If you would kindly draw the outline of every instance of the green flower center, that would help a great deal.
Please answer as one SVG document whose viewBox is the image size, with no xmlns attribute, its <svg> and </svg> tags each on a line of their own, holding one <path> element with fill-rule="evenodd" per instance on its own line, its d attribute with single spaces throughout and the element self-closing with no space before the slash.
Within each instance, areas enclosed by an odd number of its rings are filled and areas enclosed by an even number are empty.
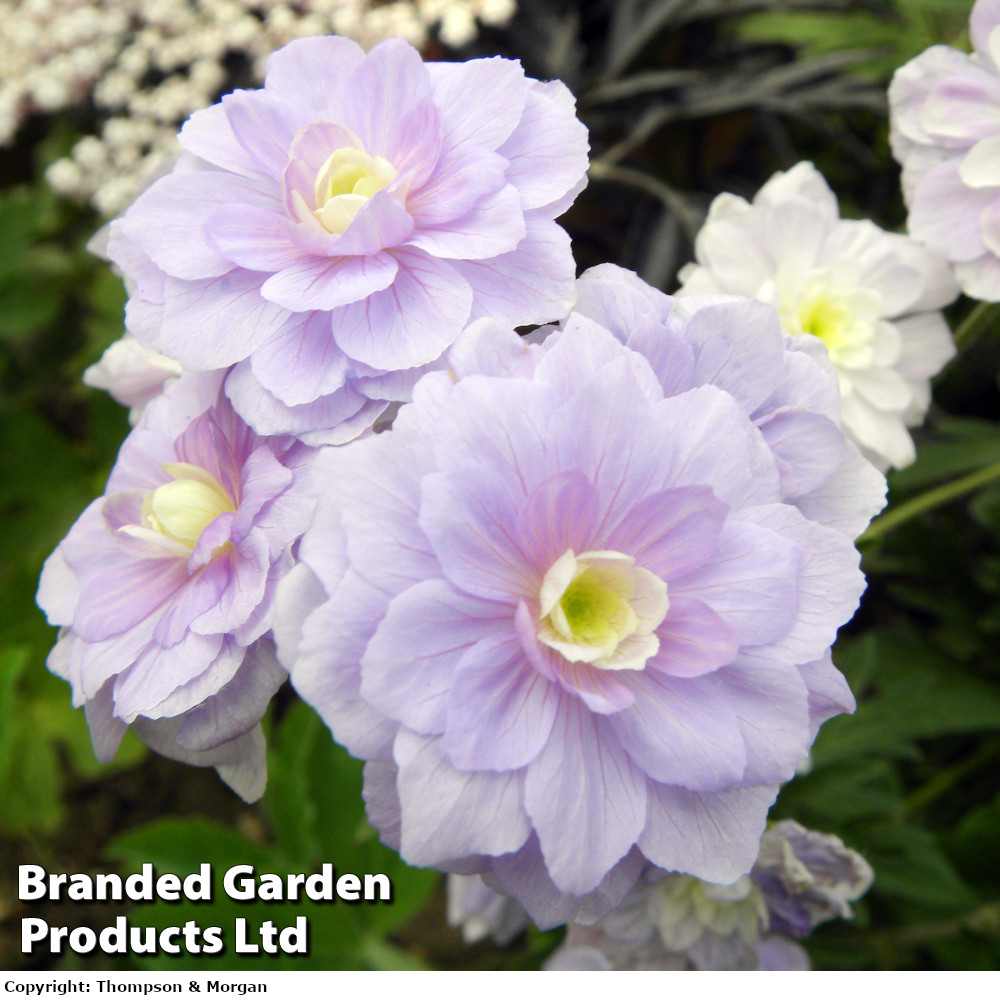
<svg viewBox="0 0 1000 1000">
<path fill-rule="evenodd" d="M 641 669 L 660 646 L 654 631 L 663 620 L 669 606 L 665 583 L 649 571 L 634 566 L 633 557 L 614 551 L 589 551 L 578 556 L 570 549 L 554 562 L 546 574 L 539 591 L 538 639 L 572 662 L 584 662 L 603 669 Z"/>
<path fill-rule="evenodd" d="M 595 569 L 586 570 L 569 584 L 559 602 L 566 627 L 564 637 L 568 641 L 612 650 L 635 627 L 636 617 L 629 604 L 633 591 L 631 577 L 618 570 L 604 567 L 602 571 Z M 560 623 L 555 625 L 557 631 L 562 631 Z"/>
</svg>

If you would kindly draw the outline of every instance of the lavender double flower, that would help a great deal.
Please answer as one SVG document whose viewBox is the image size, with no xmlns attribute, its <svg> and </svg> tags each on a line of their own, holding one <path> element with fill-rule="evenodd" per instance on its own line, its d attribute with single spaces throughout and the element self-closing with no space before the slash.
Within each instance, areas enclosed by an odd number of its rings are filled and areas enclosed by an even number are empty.
<svg viewBox="0 0 1000 1000">
<path fill-rule="evenodd" d="M 197 372 L 233 366 L 225 390 L 243 419 L 262 434 L 293 433 L 309 444 L 341 443 L 368 429 L 390 400 L 406 399 L 422 369 L 438 360 L 469 321 L 488 314 L 511 324 L 547 322 L 564 314 L 571 304 L 574 270 L 568 235 L 554 222 L 586 184 L 587 131 L 575 117 L 573 97 L 562 83 L 527 79 L 519 63 L 497 58 L 458 63 L 423 63 L 415 49 L 396 38 L 368 52 L 339 36 L 296 40 L 271 56 L 263 89 L 230 93 L 218 104 L 192 115 L 179 136 L 185 152 L 168 175 L 155 182 L 111 228 L 108 254 L 133 284 L 126 325 L 142 344 Z"/>
<path fill-rule="evenodd" d="M 620 269 L 605 267 L 579 281 L 579 309 L 540 346 L 529 346 L 499 324 L 477 323 L 448 354 L 449 370 L 424 376 L 390 432 L 321 455 L 316 468 L 322 499 L 295 568 L 279 593 L 278 650 L 298 689 L 352 753 L 367 760 L 365 794 L 371 822 L 411 863 L 482 875 L 489 885 L 519 900 L 542 926 L 599 915 L 617 905 L 648 863 L 722 883 L 749 871 L 777 786 L 791 777 L 824 718 L 853 708 L 853 698 L 828 655 L 838 627 L 851 616 L 864 585 L 852 539 L 882 502 L 885 482 L 844 439 L 837 425 L 838 390 L 821 364 L 785 342 L 774 310 L 758 303 L 721 297 L 674 302 Z"/>
<path fill-rule="evenodd" d="M 187 763 L 213 767 L 246 800 L 261 796 L 266 778 L 263 738 L 258 724 L 270 699 L 287 675 L 276 660 L 270 632 L 277 583 L 292 566 L 292 546 L 307 524 L 314 503 L 305 481 L 315 451 L 290 438 L 261 438 L 243 423 L 222 393 L 220 374 L 187 374 L 151 402 L 123 446 L 103 497 L 91 503 L 44 566 L 37 600 L 52 624 L 61 626 L 59 641 L 49 657 L 49 669 L 71 682 L 75 704 L 84 705 L 98 759 L 111 760 L 129 725 L 154 750 Z"/>
</svg>

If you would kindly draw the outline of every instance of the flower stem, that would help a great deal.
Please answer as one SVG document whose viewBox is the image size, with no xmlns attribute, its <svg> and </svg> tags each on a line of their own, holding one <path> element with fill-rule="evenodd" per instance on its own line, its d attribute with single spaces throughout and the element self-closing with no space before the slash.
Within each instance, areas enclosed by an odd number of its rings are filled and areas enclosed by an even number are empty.
<svg viewBox="0 0 1000 1000">
<path fill-rule="evenodd" d="M 972 309 L 959 326 L 954 335 L 954 339 L 957 351 L 961 351 L 970 346 L 989 325 L 991 321 L 1000 321 L 1000 304 L 991 302 L 980 302 Z"/>
<path fill-rule="evenodd" d="M 975 472 L 925 492 L 902 503 L 875 519 L 865 532 L 858 538 L 857 543 L 861 545 L 869 544 L 894 530 L 902 524 L 917 516 L 949 502 L 995 480 L 1000 479 L 1000 461 Z"/>
<path fill-rule="evenodd" d="M 958 917 L 921 924 L 909 925 L 872 932 L 869 936 L 869 943 L 874 946 L 887 945 L 898 947 L 916 947 L 956 937 L 966 931 L 989 937 L 996 937 L 1000 931 L 1000 902 L 995 901 L 981 905 L 974 910 Z"/>
</svg>

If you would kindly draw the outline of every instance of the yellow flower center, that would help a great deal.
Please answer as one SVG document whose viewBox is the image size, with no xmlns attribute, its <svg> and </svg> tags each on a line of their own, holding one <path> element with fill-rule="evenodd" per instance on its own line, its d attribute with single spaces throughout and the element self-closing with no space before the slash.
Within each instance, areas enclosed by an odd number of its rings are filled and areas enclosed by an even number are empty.
<svg viewBox="0 0 1000 1000">
<path fill-rule="evenodd" d="M 843 299 L 831 294 L 826 289 L 818 289 L 803 297 L 798 306 L 797 316 L 793 316 L 791 326 L 799 326 L 795 332 L 809 333 L 824 341 L 832 352 L 841 344 L 845 332 L 849 327 L 852 318 L 848 305 Z"/>
<path fill-rule="evenodd" d="M 557 605 L 561 613 L 550 613 L 550 619 L 556 631 L 567 641 L 612 651 L 624 637 L 634 629 L 636 617 L 629 604 L 634 592 L 631 575 L 614 565 L 587 568 L 568 585 Z"/>
<path fill-rule="evenodd" d="M 222 486 L 204 469 L 185 463 L 171 463 L 162 467 L 173 479 L 149 492 L 144 498 L 142 512 L 144 526 L 193 550 L 203 530 L 222 513 L 235 512 L 235 505 Z"/>
<path fill-rule="evenodd" d="M 584 662 L 606 669 L 639 669 L 659 647 L 659 641 L 653 633 L 665 616 L 669 606 L 665 583 L 653 574 L 635 566 L 632 558 L 621 553 L 608 551 L 585 552 L 578 556 L 568 549 L 548 570 L 540 588 L 538 638 L 572 662 Z"/>
<path fill-rule="evenodd" d="M 315 184 L 315 217 L 329 233 L 343 233 L 362 206 L 373 194 L 384 188 L 397 176 L 397 172 L 389 162 L 380 156 L 373 157 L 359 148 L 345 147 L 333 152 L 317 173 Z"/>
<path fill-rule="evenodd" d="M 778 311 L 784 328 L 792 335 L 808 333 L 824 341 L 834 364 L 851 363 L 870 351 L 880 317 L 882 304 L 880 295 L 871 289 L 859 287 L 856 269 L 847 262 L 838 262 L 835 266 L 805 273 L 794 262 L 781 268 L 775 283 Z"/>
</svg>

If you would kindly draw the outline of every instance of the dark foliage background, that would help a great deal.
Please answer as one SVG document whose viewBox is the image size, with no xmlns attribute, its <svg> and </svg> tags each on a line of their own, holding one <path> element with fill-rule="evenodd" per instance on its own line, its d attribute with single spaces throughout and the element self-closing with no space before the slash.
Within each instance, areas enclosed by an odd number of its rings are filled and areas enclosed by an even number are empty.
<svg viewBox="0 0 1000 1000">
<path fill-rule="evenodd" d="M 269 792 L 261 804 L 246 807 L 209 773 L 156 758 L 130 739 L 111 766 L 95 763 L 82 713 L 70 707 L 68 687 L 43 666 L 55 635 L 33 603 L 41 563 L 103 484 L 128 427 L 125 412 L 102 393 L 83 387 L 79 376 L 122 331 L 123 288 L 105 264 L 88 255 L 83 244 L 104 220 L 49 193 L 41 174 L 91 124 L 92 108 L 28 121 L 13 147 L 0 151 L 0 734 L 0 968 L 255 968 L 267 960 L 20 956 L 20 919 L 35 914 L 53 923 L 105 927 L 120 912 L 110 904 L 74 907 L 18 903 L 16 865 L 36 862 L 55 872 L 134 871 L 144 860 L 182 874 L 201 864 L 256 864 L 258 871 L 304 872 L 330 860 L 342 871 L 387 871 L 397 890 L 393 906 L 135 906 L 129 920 L 163 927 L 195 920 L 231 928 L 234 916 L 288 923 L 303 912 L 311 918 L 311 955 L 276 961 L 290 968 L 537 968 L 562 932 L 529 933 L 503 952 L 485 944 L 469 948 L 445 925 L 442 884 L 434 873 L 410 869 L 379 844 L 363 815 L 359 765 L 333 744 L 317 716 L 284 690 L 272 708 Z M 877 881 L 852 922 L 827 925 L 806 942 L 817 968 L 990 969 L 1000 960 L 1000 311 L 961 300 L 950 311 L 963 350 L 939 379 L 914 466 L 891 477 L 891 510 L 861 541 L 870 586 L 855 620 L 842 631 L 834 654 L 859 698 L 859 712 L 823 727 L 809 771 L 786 786 L 774 813 L 839 835 L 873 864 Z M 521 59 L 532 76 L 566 81 L 592 134 L 592 183 L 565 218 L 581 270 L 604 261 L 621 263 L 670 292 L 713 195 L 727 190 L 750 197 L 773 172 L 810 158 L 838 192 L 844 214 L 898 229 L 905 219 L 896 167 L 888 152 L 885 89 L 893 69 L 936 42 L 962 46 L 971 0 L 525 0 L 509 29 L 485 32 L 465 51 L 429 46 L 430 59 L 498 54 Z"/>
</svg>

